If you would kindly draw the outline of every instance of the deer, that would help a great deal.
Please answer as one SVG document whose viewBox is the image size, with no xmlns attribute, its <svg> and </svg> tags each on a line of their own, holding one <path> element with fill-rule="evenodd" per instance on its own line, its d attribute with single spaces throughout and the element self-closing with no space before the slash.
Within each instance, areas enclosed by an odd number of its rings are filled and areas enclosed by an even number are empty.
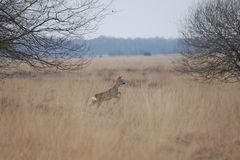
<svg viewBox="0 0 240 160">
<path fill-rule="evenodd" d="M 97 108 L 99 108 L 102 103 L 102 102 L 110 100 L 114 98 L 116 98 L 118 103 L 120 99 L 121 92 L 118 91 L 119 87 L 127 83 L 121 78 L 123 77 L 119 76 L 116 81 L 113 87 L 112 87 L 106 91 L 95 94 L 92 98 L 91 96 L 92 104 L 92 105 L 97 104 Z"/>
</svg>

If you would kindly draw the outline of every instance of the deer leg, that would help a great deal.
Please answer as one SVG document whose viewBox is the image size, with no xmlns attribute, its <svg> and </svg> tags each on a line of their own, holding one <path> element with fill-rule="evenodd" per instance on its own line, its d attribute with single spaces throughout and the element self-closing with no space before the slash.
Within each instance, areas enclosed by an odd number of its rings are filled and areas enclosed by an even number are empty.
<svg viewBox="0 0 240 160">
<path fill-rule="evenodd" d="M 92 101 L 90 105 L 91 105 L 91 106 L 96 104 L 97 102 L 96 101 Z"/>
<path fill-rule="evenodd" d="M 114 104 L 118 103 L 120 101 L 120 97 L 119 96 L 115 96 L 113 97 L 117 99 L 115 103 L 114 101 Z M 120 93 L 120 92 L 119 91 L 119 93 Z"/>
<path fill-rule="evenodd" d="M 99 108 L 102 103 L 103 102 L 99 101 L 97 103 L 97 108 Z"/>
</svg>

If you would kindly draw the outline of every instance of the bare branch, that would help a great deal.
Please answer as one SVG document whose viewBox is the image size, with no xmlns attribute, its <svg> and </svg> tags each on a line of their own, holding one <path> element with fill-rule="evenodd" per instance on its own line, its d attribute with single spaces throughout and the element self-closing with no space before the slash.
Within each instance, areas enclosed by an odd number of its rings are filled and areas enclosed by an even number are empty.
<svg viewBox="0 0 240 160">
<path fill-rule="evenodd" d="M 9 66 L 17 61 L 27 64 L 35 68 L 53 68 L 62 70 L 69 69 L 76 69 L 81 68 L 89 62 L 88 60 L 83 57 L 82 52 L 86 49 L 84 41 L 78 43 L 74 42 L 74 38 L 82 39 L 87 34 L 96 31 L 98 24 L 106 15 L 110 14 L 108 8 L 110 4 L 104 4 L 100 3 L 100 0 L 74 0 L 70 1 L 66 0 L 0 0 L 0 67 Z"/>
<path fill-rule="evenodd" d="M 181 66 L 177 69 L 182 72 L 190 74 L 210 81 L 213 80 L 220 80 L 226 82 L 240 81 L 240 0 L 209 0 L 207 1 L 203 1 L 193 8 L 188 17 L 186 17 L 184 25 L 181 32 L 185 43 L 187 47 L 187 52 L 183 54 L 183 58 L 181 62 Z"/>
</svg>

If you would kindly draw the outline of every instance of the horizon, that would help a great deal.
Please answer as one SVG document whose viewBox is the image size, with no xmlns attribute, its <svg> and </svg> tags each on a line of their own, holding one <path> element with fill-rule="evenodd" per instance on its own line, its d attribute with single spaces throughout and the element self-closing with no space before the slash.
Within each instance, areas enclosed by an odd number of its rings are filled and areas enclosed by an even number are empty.
<svg viewBox="0 0 240 160">
<path fill-rule="evenodd" d="M 169 38 L 156 36 L 154 37 L 117 37 L 104 35 L 100 35 L 96 37 L 84 38 L 86 40 L 92 40 L 100 38 L 104 38 L 115 39 L 132 40 L 143 39 L 145 40 L 150 39 L 161 39 L 170 40 L 174 40 L 181 39 L 180 35 L 179 37 L 167 37 Z"/>
</svg>

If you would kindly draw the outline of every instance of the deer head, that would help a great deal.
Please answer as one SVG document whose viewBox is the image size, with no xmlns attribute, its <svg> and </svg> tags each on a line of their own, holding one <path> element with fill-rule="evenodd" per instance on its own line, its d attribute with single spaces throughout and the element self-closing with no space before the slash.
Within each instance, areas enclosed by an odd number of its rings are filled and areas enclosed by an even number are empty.
<svg viewBox="0 0 240 160">
<path fill-rule="evenodd" d="M 119 86 L 126 84 L 126 83 L 122 78 L 122 76 L 119 76 L 116 82 L 116 85 Z"/>
</svg>

